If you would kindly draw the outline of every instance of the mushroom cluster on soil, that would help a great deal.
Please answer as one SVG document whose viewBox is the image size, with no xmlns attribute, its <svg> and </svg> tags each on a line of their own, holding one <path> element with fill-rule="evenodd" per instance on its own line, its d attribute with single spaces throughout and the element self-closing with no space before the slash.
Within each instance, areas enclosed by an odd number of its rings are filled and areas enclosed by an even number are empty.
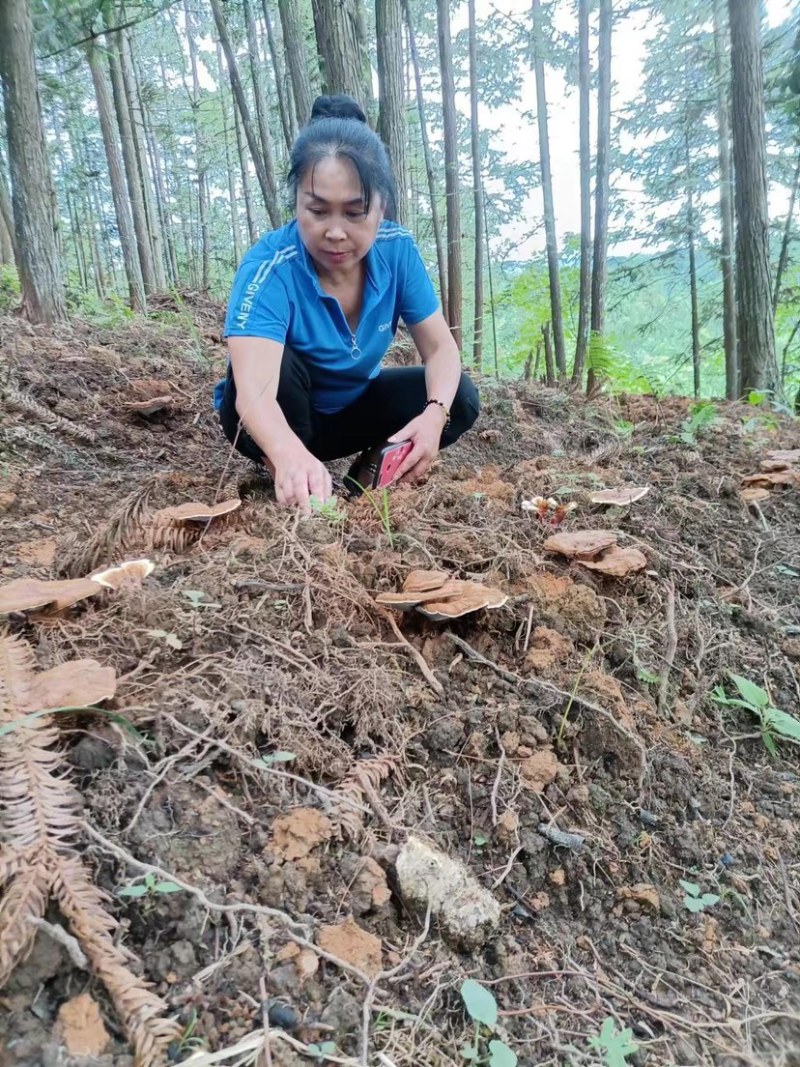
<svg viewBox="0 0 800 1067">
<path fill-rule="evenodd" d="M 648 560 L 641 551 L 635 548 L 625 548 L 617 545 L 617 534 L 604 530 L 588 530 L 555 534 L 546 540 L 543 547 L 546 551 L 560 554 L 571 558 L 585 567 L 615 577 L 621 577 L 645 569 Z"/>
<path fill-rule="evenodd" d="M 760 472 L 742 478 L 743 487 L 740 491 L 741 498 L 748 504 L 758 503 L 769 499 L 773 490 L 781 488 L 800 487 L 800 449 L 792 450 L 776 450 L 768 452 L 765 459 L 760 462 Z"/>
<path fill-rule="evenodd" d="M 430 570 L 413 570 L 406 576 L 401 593 L 380 593 L 375 600 L 379 604 L 401 610 L 415 609 L 433 621 L 448 621 L 480 610 L 503 607 L 508 596 L 499 589 L 473 581 L 452 579 L 445 572 Z"/>
</svg>

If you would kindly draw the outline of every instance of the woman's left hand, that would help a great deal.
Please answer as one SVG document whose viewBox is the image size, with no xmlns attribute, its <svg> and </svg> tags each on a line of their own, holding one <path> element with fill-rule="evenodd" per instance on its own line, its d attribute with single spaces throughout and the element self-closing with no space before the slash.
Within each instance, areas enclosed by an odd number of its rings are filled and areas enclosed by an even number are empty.
<svg viewBox="0 0 800 1067">
<path fill-rule="evenodd" d="M 390 442 L 410 441 L 414 444 L 412 450 L 398 469 L 395 481 L 403 480 L 414 481 L 422 478 L 438 455 L 442 433 L 445 425 L 445 416 L 440 406 L 432 404 L 403 428 L 389 438 Z"/>
</svg>

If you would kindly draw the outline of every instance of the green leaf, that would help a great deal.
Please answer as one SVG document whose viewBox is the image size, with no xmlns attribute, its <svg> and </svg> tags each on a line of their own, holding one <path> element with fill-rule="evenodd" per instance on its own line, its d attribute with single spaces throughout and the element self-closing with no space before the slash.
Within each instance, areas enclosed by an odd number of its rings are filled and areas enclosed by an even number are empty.
<svg viewBox="0 0 800 1067">
<path fill-rule="evenodd" d="M 699 885 L 684 880 L 680 880 L 679 883 L 686 893 L 694 897 L 699 897 L 701 893 L 701 889 Z"/>
<path fill-rule="evenodd" d="M 295 753 L 288 751 L 275 751 L 277 752 L 261 755 L 260 761 L 266 765 L 282 762 L 289 762 L 294 760 L 297 758 Z"/>
<path fill-rule="evenodd" d="M 685 896 L 683 902 L 686 909 L 693 913 L 697 913 L 703 911 L 705 906 L 702 902 L 702 899 L 694 898 L 696 897 Z"/>
<path fill-rule="evenodd" d="M 458 1051 L 461 1058 L 467 1061 L 472 1061 L 478 1059 L 478 1049 L 473 1045 L 465 1046 Z"/>
<path fill-rule="evenodd" d="M 764 708 L 768 707 L 770 702 L 769 697 L 766 691 L 748 679 L 737 674 L 730 673 L 730 677 L 736 686 L 742 698 L 752 706 L 758 708 Z"/>
<path fill-rule="evenodd" d="M 98 707 L 63 707 L 47 709 L 28 714 L 19 719 L 0 726 L 0 738 L 10 733 L 15 729 L 21 726 L 25 726 L 47 715 L 60 714 L 93 713 L 103 715 L 124 729 L 140 742 L 147 744 L 147 739 L 124 716 Z"/>
<path fill-rule="evenodd" d="M 699 898 L 699 902 L 705 907 L 713 906 L 719 902 L 720 898 L 718 894 L 705 894 Z"/>
<path fill-rule="evenodd" d="M 208 596 L 204 591 L 191 589 L 182 590 L 182 594 L 191 602 L 192 606 L 196 607 Z"/>
<path fill-rule="evenodd" d="M 467 1012 L 472 1019 L 493 1029 L 496 1025 L 498 1016 L 496 1000 L 492 992 L 473 979 L 468 979 L 463 982 L 460 992 Z"/>
<path fill-rule="evenodd" d="M 516 1055 L 504 1042 L 496 1040 L 491 1040 L 489 1044 L 490 1057 L 489 1062 L 489 1067 L 516 1067 L 518 1060 Z"/>
<path fill-rule="evenodd" d="M 627 1067 L 627 1057 L 637 1051 L 639 1046 L 632 1038 L 632 1031 L 629 1027 L 617 1032 L 615 1021 L 612 1017 L 607 1017 L 602 1024 L 599 1036 L 590 1038 L 589 1045 L 593 1048 L 603 1053 L 603 1063 L 608 1067 Z"/>
<path fill-rule="evenodd" d="M 800 742 L 800 721 L 793 716 L 779 709 L 770 707 L 765 712 L 763 718 L 764 724 L 767 729 L 776 733 L 785 738 L 793 741 Z"/>
<path fill-rule="evenodd" d="M 477 847 L 481 847 L 487 844 L 489 839 L 481 832 L 479 831 L 474 834 L 473 839 L 474 843 Z"/>
<path fill-rule="evenodd" d="M 183 891 L 182 887 L 170 881 L 158 882 L 154 887 L 154 892 L 166 894 L 179 892 Z"/>
<path fill-rule="evenodd" d="M 762 740 L 768 752 L 774 757 L 778 757 L 778 750 L 771 732 L 767 729 L 762 729 Z"/>
<path fill-rule="evenodd" d="M 117 895 L 121 897 L 136 898 L 141 897 L 147 894 L 148 890 L 146 886 L 141 884 L 130 885 L 125 886 L 117 890 Z"/>
</svg>

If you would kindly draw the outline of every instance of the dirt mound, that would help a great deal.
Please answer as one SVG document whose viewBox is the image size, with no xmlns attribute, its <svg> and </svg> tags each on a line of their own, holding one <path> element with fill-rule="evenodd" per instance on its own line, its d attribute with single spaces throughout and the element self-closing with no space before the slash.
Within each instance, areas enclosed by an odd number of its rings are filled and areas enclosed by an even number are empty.
<svg viewBox="0 0 800 1067">
<path fill-rule="evenodd" d="M 767 713 L 800 714 L 800 489 L 785 477 L 749 504 L 740 492 L 768 455 L 800 448 L 799 423 L 744 405 L 722 404 L 699 420 L 683 399 L 603 398 L 591 406 L 563 392 L 485 381 L 481 423 L 420 488 L 398 488 L 382 503 L 367 498 L 306 520 L 275 508 L 267 484 L 225 446 L 210 405 L 211 386 L 224 365 L 217 307 L 180 303 L 152 321 L 47 331 L 0 319 L 0 514 L 2 579 L 82 577 L 124 559 L 151 558 L 155 572 L 56 613 L 9 615 L 8 631 L 32 646 L 39 670 L 87 656 L 116 669 L 117 693 L 109 707 L 139 733 L 100 715 L 59 715 L 60 736 L 86 809 L 86 856 L 143 976 L 180 1023 L 173 1061 L 202 1047 L 254 1056 L 269 1035 L 273 1064 L 455 1065 L 476 1036 L 458 992 L 467 977 L 491 990 L 500 1018 L 478 1034 L 480 1056 L 501 1040 L 523 1064 L 620 1063 L 623 1029 L 633 1030 L 629 1064 L 788 1065 L 800 1052 L 800 860 L 796 753 Z M 57 1062 L 66 1004 L 88 992 L 109 1038 L 95 1063 L 118 1067 L 131 1061 L 104 983 L 75 967 L 67 949 L 44 930 L 5 987 L 0 1033 L 1 1066 Z M 376 604 L 376 593 L 397 591 L 414 568 L 501 588 L 506 605 L 442 624 Z M 409 837 L 453 862 L 480 945 L 467 953 L 424 905 L 426 886 L 402 893 L 397 864 Z M 555 531 L 601 530 L 647 557 L 643 571 L 610 577 L 544 547 Z M 240 498 L 241 508 L 206 523 L 156 516 L 164 508 Z M 599 490 L 648 486 L 649 494 L 620 509 L 590 502 Z M 739 699 L 730 671 L 753 684 L 750 709 L 714 700 L 715 689 Z M 146 414 L 126 404 L 165 394 L 173 402 Z M 523 509 L 535 497 L 577 507 Z"/>
</svg>

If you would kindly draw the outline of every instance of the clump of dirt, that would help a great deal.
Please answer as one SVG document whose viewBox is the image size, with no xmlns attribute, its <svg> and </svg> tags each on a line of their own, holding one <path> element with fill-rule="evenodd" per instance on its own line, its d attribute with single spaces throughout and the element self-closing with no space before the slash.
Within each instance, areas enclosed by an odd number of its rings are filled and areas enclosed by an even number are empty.
<svg viewBox="0 0 800 1067">
<path fill-rule="evenodd" d="M 3 318 L 2 378 L 11 401 L 0 435 L 0 567 L 3 579 L 47 578 L 148 555 L 154 574 L 48 617 L 7 616 L 8 629 L 32 643 L 40 668 L 85 655 L 115 668 L 120 682 L 110 710 L 127 721 L 60 715 L 61 733 L 96 836 L 86 838 L 97 882 L 110 893 L 125 943 L 184 1028 L 173 1058 L 265 1040 L 261 1001 L 266 992 L 274 1063 L 288 1065 L 330 1055 L 347 1064 L 453 1065 L 473 1034 L 457 993 L 466 976 L 483 982 L 498 1001 L 500 1034 L 522 1063 L 597 1063 L 589 1042 L 608 1018 L 634 1032 L 637 1065 L 788 1063 L 800 1045 L 798 779 L 793 749 L 773 733 L 774 755 L 764 743 L 757 713 L 713 698 L 738 696 L 730 671 L 759 687 L 774 708 L 800 716 L 800 489 L 789 483 L 748 504 L 739 490 L 769 452 L 800 447 L 798 421 L 721 402 L 714 428 L 681 438 L 690 405 L 680 398 L 604 397 L 594 402 L 537 386 L 485 381 L 482 420 L 420 487 L 393 490 L 382 513 L 366 498 L 305 520 L 276 508 L 266 483 L 224 443 L 211 408 L 211 386 L 224 365 L 220 307 L 188 299 L 148 320 L 106 330 L 81 323 L 51 331 Z M 45 930 L 7 985 L 0 1030 L 0 1065 L 66 1061 L 64 1019 L 90 1020 L 106 1067 L 127 1067 L 129 1054 L 100 978 L 80 970 Z M 456 863 L 493 907 L 485 938 L 464 945 L 417 901 L 404 900 L 397 864 L 404 845 L 420 837 Z M 503 590 L 505 606 L 445 623 L 385 609 L 375 595 L 399 589 L 411 570 L 434 570 Z M 622 577 L 606 576 L 543 549 L 553 527 L 521 503 L 535 495 L 575 504 L 558 529 L 605 531 L 646 558 L 645 569 Z M 242 507 L 179 538 L 153 543 L 151 517 L 162 508 L 240 497 Z M 648 494 L 622 508 L 591 501 L 599 490 L 649 485 Z M 172 402 L 146 415 L 125 405 L 167 389 Z"/>
</svg>

